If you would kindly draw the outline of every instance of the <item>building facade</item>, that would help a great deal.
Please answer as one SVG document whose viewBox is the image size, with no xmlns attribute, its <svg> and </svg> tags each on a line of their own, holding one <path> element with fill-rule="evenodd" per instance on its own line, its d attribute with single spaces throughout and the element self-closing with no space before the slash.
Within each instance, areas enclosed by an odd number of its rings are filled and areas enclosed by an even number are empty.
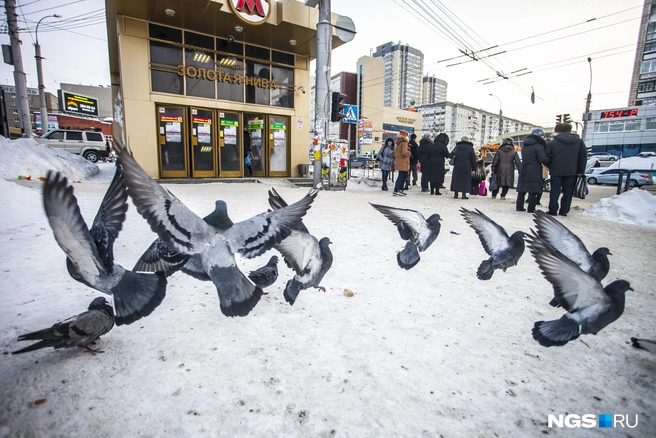
<svg viewBox="0 0 656 438">
<path fill-rule="evenodd" d="M 433 76 L 424 76 L 422 83 L 422 92 L 421 105 L 428 105 L 447 101 L 447 82 L 443 80 L 436 78 Z"/>
<path fill-rule="evenodd" d="M 106 9 L 113 101 L 118 103 L 121 129 L 114 132 L 119 139 L 128 139 L 135 157 L 149 175 L 156 178 L 239 178 L 244 176 L 245 149 L 250 149 L 253 175 L 264 177 L 289 177 L 299 175 L 298 164 L 307 165 L 308 159 L 310 76 L 310 61 L 316 57 L 316 25 L 319 11 L 294 0 L 223 1 L 187 0 L 178 9 L 155 1 L 107 0 Z M 343 45 L 333 30 L 332 48 Z M 332 14 L 331 23 L 335 23 L 340 16 Z"/>
<path fill-rule="evenodd" d="M 656 104 L 656 0 L 644 0 L 641 22 L 636 49 L 633 72 L 629 94 L 628 105 L 631 106 Z"/>
<path fill-rule="evenodd" d="M 60 83 L 60 98 L 61 96 L 61 92 L 73 93 L 79 95 L 88 97 L 97 100 L 97 117 L 101 120 L 108 118 L 112 118 L 114 115 L 114 107 L 112 97 L 111 87 L 84 85 L 76 84 Z M 60 109 L 62 112 L 66 112 L 66 106 L 64 100 L 60 99 L 62 105 Z"/>
<path fill-rule="evenodd" d="M 329 99 L 334 91 L 339 92 L 347 96 L 341 103 L 357 106 L 357 76 L 355 73 L 341 72 L 332 76 L 329 87 Z M 328 137 L 334 139 L 349 140 L 350 150 L 355 150 L 357 135 L 354 129 L 350 130 L 351 134 L 349 139 L 349 123 L 339 122 L 329 122 L 329 132 Z M 314 123 L 316 116 L 316 90 L 314 77 L 312 75 L 311 79 L 312 87 L 310 97 L 310 118 L 314 127 Z M 310 138 L 313 138 L 315 134 L 310 131 Z M 330 113 L 330 108 L 327 112 Z"/>
<path fill-rule="evenodd" d="M 642 152 L 656 152 L 656 105 L 643 105 L 637 106 L 591 111 L 584 141 L 587 148 L 593 152 L 605 152 L 620 157 L 628 157 L 635 156 Z"/>
<path fill-rule="evenodd" d="M 384 78 L 382 83 L 384 87 L 384 106 L 396 109 L 406 109 L 411 106 L 420 104 L 421 99 L 424 56 L 422 52 L 408 45 L 389 43 L 377 47 L 371 57 L 383 59 L 384 63 Z"/>
<path fill-rule="evenodd" d="M 14 86 L 5 85 L 1 86 L 4 92 L 4 114 L 6 117 L 7 127 L 13 131 L 18 130 L 20 133 L 21 125 L 19 116 L 18 103 L 16 96 L 16 91 Z M 40 113 L 40 105 L 39 90 L 36 88 L 27 88 L 28 103 L 33 131 L 36 133 L 36 127 L 34 113 Z M 58 98 L 51 93 L 45 91 L 46 109 L 51 113 L 56 113 L 58 110 Z"/>
</svg>

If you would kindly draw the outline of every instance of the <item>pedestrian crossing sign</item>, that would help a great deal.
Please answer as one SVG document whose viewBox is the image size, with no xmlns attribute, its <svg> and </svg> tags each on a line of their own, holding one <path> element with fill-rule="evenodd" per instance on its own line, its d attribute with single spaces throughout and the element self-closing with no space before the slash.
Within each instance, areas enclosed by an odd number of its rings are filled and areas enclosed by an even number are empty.
<svg viewBox="0 0 656 438">
<path fill-rule="evenodd" d="M 358 120 L 358 107 L 354 105 L 348 105 L 344 108 L 344 112 L 345 116 L 342 120 L 342 122 L 347 123 L 356 124 Z"/>
</svg>

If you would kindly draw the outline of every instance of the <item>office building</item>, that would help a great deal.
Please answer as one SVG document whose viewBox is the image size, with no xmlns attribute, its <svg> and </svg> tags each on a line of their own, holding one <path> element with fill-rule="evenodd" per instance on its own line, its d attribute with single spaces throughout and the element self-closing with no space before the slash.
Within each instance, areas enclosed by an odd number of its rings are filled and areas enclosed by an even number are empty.
<svg viewBox="0 0 656 438">
<path fill-rule="evenodd" d="M 605 152 L 620 157 L 631 157 L 643 152 L 649 152 L 656 153 L 656 105 L 637 106 L 591 111 L 584 141 L 587 148 L 593 152 Z"/>
<path fill-rule="evenodd" d="M 384 86 L 384 106 L 396 109 L 406 109 L 414 105 L 419 105 L 421 101 L 424 56 L 422 52 L 409 46 L 400 43 L 396 44 L 391 42 L 377 47 L 371 57 L 383 59 L 384 63 L 384 76 L 382 82 Z"/>
<path fill-rule="evenodd" d="M 433 76 L 424 76 L 422 83 L 422 92 L 421 105 L 428 105 L 447 101 L 447 82 L 443 80 L 436 78 Z"/>
<path fill-rule="evenodd" d="M 656 0 L 644 0 L 641 22 L 636 49 L 633 72 L 629 94 L 628 105 L 631 106 L 656 104 Z"/>
</svg>

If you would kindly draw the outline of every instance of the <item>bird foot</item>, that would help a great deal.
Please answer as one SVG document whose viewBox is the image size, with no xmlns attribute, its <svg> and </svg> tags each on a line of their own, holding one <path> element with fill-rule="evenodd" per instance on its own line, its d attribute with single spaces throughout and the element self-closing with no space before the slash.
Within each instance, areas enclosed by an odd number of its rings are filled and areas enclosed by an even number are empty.
<svg viewBox="0 0 656 438">
<path fill-rule="evenodd" d="M 508 267 L 504 264 L 501 264 L 500 267 L 504 273 L 506 272 L 507 268 Z"/>
<path fill-rule="evenodd" d="M 104 353 L 104 351 L 97 349 L 93 349 L 87 346 L 83 348 L 85 349 L 85 351 L 94 355 L 97 353 Z M 94 343 L 95 345 L 95 342 Z"/>
<path fill-rule="evenodd" d="M 318 289 L 323 292 L 326 292 L 326 288 L 322 286 L 318 286 Z"/>
<path fill-rule="evenodd" d="M 268 295 L 268 292 L 266 292 L 262 291 L 262 295 Z"/>
</svg>

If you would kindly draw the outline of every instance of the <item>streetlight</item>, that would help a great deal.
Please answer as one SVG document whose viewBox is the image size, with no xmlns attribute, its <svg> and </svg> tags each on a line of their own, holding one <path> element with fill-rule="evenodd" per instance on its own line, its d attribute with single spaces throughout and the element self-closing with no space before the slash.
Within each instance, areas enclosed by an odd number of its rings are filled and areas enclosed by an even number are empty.
<svg viewBox="0 0 656 438">
<path fill-rule="evenodd" d="M 41 126 L 41 136 L 47 132 L 48 122 L 45 95 L 45 87 L 43 83 L 42 62 L 41 49 L 38 40 L 38 30 L 39 26 L 44 19 L 51 18 L 62 18 L 62 16 L 57 14 L 49 15 L 42 18 L 38 21 L 35 32 L 35 57 L 37 65 L 37 72 L 40 104 Z"/>
<path fill-rule="evenodd" d="M 502 136 L 503 132 L 502 112 L 502 106 L 500 98 L 490 93 L 489 95 L 496 98 L 499 102 L 500 107 L 499 116 L 499 136 Z"/>
<path fill-rule="evenodd" d="M 587 96 L 585 114 L 584 113 L 583 128 L 581 138 L 585 143 L 585 138 L 587 127 L 588 114 L 590 110 L 591 98 L 592 73 L 591 58 L 592 57 L 588 57 L 587 60 L 589 64 L 590 76 L 589 87 L 589 91 Z"/>
</svg>

